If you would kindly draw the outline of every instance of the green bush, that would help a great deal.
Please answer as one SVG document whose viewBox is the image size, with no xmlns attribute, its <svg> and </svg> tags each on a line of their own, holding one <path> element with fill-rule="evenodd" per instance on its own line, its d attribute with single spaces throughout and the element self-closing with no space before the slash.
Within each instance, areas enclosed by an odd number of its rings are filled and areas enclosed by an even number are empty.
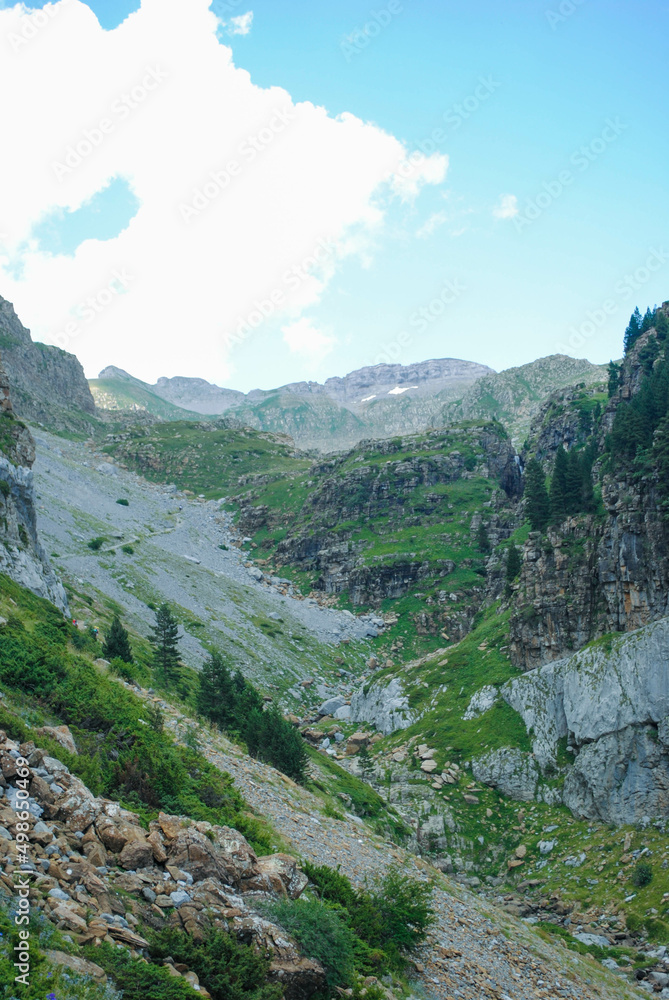
<svg viewBox="0 0 669 1000">
<path fill-rule="evenodd" d="M 644 861 L 640 861 L 636 865 L 631 878 L 633 884 L 638 888 L 642 888 L 650 884 L 653 878 L 653 871 L 651 865 Z"/>
<path fill-rule="evenodd" d="M 129 506 L 129 501 L 125 498 L 120 498 L 115 502 L 119 505 L 121 505 L 127 507 Z"/>
<path fill-rule="evenodd" d="M 11 491 L 11 487 L 7 481 L 3 479 L 0 479 L 0 494 L 6 499 L 9 495 Z"/>
<path fill-rule="evenodd" d="M 172 957 L 175 961 L 186 965 L 197 974 L 200 982 L 212 995 L 213 1000 L 281 1000 L 283 993 L 282 986 L 267 983 L 270 961 L 270 957 L 259 953 L 252 945 L 240 944 L 233 935 L 218 930 L 211 932 L 204 940 L 196 941 L 173 927 L 153 935 L 151 942 L 151 954 L 158 958 Z"/>
<path fill-rule="evenodd" d="M 271 917 L 295 938 L 303 952 L 321 963 L 325 971 L 328 985 L 332 988 L 350 986 L 354 978 L 356 937 L 347 924 L 345 911 L 341 915 L 336 908 L 320 901 L 299 899 L 295 901 L 285 900 L 269 904 L 266 908 Z"/>
<path fill-rule="evenodd" d="M 127 544 L 122 546 L 122 550 L 125 554 L 130 555 L 134 554 L 134 548 L 131 544 Z"/>
<path fill-rule="evenodd" d="M 116 987 L 122 991 L 123 1000 L 195 1000 L 200 994 L 182 978 L 174 977 L 163 968 L 132 958 L 126 950 L 103 943 L 100 947 L 87 949 L 88 958 L 103 968 L 112 979 Z"/>
<path fill-rule="evenodd" d="M 356 969 L 365 974 L 403 968 L 407 957 L 425 938 L 434 918 L 430 900 L 433 888 L 431 883 L 418 881 L 405 875 L 398 866 L 391 867 L 384 877 L 362 890 L 355 889 L 347 877 L 325 865 L 317 866 L 306 862 L 304 869 L 311 882 L 317 887 L 322 899 L 347 911 L 349 925 L 359 940 L 356 949 Z"/>
<path fill-rule="evenodd" d="M 106 539 L 103 537 L 98 536 L 98 537 L 91 539 L 87 544 L 89 549 L 94 551 L 98 551 L 104 543 Z"/>
</svg>

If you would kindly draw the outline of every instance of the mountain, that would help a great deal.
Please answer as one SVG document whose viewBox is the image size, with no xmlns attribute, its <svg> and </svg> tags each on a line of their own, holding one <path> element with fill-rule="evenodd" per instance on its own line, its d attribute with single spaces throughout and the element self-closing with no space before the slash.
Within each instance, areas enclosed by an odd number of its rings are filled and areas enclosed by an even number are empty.
<svg viewBox="0 0 669 1000">
<path fill-rule="evenodd" d="M 576 359 L 563 355 L 551 355 L 528 364 L 483 376 L 465 391 L 461 399 L 447 404 L 443 411 L 444 422 L 457 422 L 464 419 L 497 419 L 505 425 L 516 443 L 522 443 L 528 433 L 531 422 L 545 399 L 555 390 L 578 383 L 593 384 L 605 382 L 607 377 L 606 366 L 594 365 L 584 359 Z"/>
<path fill-rule="evenodd" d="M 456 359 L 439 359 L 406 366 L 383 364 L 354 371 L 342 378 L 330 378 L 323 384 L 312 382 L 291 383 L 272 390 L 254 390 L 246 394 L 218 387 L 201 379 L 181 378 L 161 378 L 152 386 L 135 379 L 120 369 L 110 366 L 90 385 L 99 405 L 108 409 L 142 409 L 166 419 L 179 419 L 175 406 L 210 417 L 229 413 L 244 424 L 261 430 L 291 436 L 299 448 L 333 451 L 349 447 L 366 438 L 390 437 L 397 434 L 421 431 L 440 421 L 444 403 L 460 395 L 477 379 L 493 371 L 486 366 Z"/>
<path fill-rule="evenodd" d="M 89 380 L 89 388 L 97 406 L 102 410 L 113 411 L 117 410 L 143 412 L 164 420 L 199 419 L 199 414 L 172 404 L 155 393 L 150 386 L 115 366 L 109 366 L 101 372 L 97 380 Z"/>
<path fill-rule="evenodd" d="M 43 423 L 54 429 L 89 432 L 95 420 L 95 404 L 81 365 L 75 356 L 55 347 L 33 342 L 29 330 L 24 327 L 18 318 L 11 303 L 0 297 L 0 348 L 5 368 L 11 384 L 14 409 L 18 415 L 29 420 Z"/>
</svg>

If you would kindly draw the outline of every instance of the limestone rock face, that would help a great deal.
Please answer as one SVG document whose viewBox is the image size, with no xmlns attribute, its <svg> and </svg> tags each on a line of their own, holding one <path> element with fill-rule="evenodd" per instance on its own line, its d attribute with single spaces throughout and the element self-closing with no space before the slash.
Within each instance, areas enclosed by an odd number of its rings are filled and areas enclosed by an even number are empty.
<svg viewBox="0 0 669 1000">
<path fill-rule="evenodd" d="M 648 726 L 629 726 L 619 731 L 605 735 L 595 742 L 583 746 L 566 778 L 564 788 L 564 803 L 577 815 L 591 820 L 618 825 L 650 818 L 666 816 L 669 809 L 669 749 L 658 742 L 656 728 Z"/>
<path fill-rule="evenodd" d="M 29 332 L 19 320 L 12 305 L 0 296 L 0 336 L 2 340 L 3 360 L 11 386 L 13 403 L 16 413 L 30 420 L 40 421 L 55 429 L 81 430 L 90 425 L 90 418 L 95 415 L 95 404 L 81 365 L 75 356 L 55 347 L 33 342 Z"/>
<path fill-rule="evenodd" d="M 536 763 L 531 755 L 514 748 L 501 748 L 472 761 L 472 772 L 476 780 L 495 788 L 510 798 L 520 801 L 531 801 L 535 799 L 541 775 Z"/>
<path fill-rule="evenodd" d="M 653 819 L 666 814 L 669 803 L 669 669 L 669 619 L 664 619 L 630 634 L 594 644 L 566 659 L 551 662 L 505 684 L 500 693 L 521 716 L 533 737 L 535 757 L 542 767 L 555 765 L 559 739 L 567 737 L 576 757 L 563 785 L 565 801 L 577 815 L 617 824 L 635 823 L 647 816 Z"/>
<path fill-rule="evenodd" d="M 67 611 L 67 599 L 64 589 L 56 577 L 37 536 L 34 487 L 31 467 L 35 458 L 35 448 L 33 438 L 26 426 L 14 416 L 8 376 L 0 358 L 0 571 L 39 596 L 49 600 L 63 611 Z M 1 330 L 2 302 L 0 298 L 0 334 Z"/>
<path fill-rule="evenodd" d="M 367 689 L 363 688 L 353 694 L 350 707 L 352 721 L 373 723 L 378 731 L 387 735 L 398 730 L 407 728 L 417 721 L 416 714 L 409 709 L 408 697 L 404 694 L 401 682 L 398 678 L 393 678 L 387 685 L 371 684 Z"/>
</svg>

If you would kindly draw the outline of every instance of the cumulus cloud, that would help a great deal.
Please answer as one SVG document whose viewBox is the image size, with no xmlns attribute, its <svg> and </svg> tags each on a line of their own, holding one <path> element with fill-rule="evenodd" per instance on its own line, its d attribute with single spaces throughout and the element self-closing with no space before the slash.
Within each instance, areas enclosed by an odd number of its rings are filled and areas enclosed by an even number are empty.
<svg viewBox="0 0 669 1000">
<path fill-rule="evenodd" d="M 306 316 L 301 318 L 283 327 L 282 332 L 284 341 L 292 353 L 299 354 L 314 362 L 320 362 L 335 346 L 336 340 L 329 334 L 320 329 Z"/>
<path fill-rule="evenodd" d="M 228 33 L 231 35 L 248 35 L 251 29 L 253 20 L 253 11 L 250 11 L 242 15 L 232 17 L 228 29 Z"/>
<path fill-rule="evenodd" d="M 517 196 L 510 194 L 504 194 L 500 196 L 499 203 L 493 209 L 493 216 L 498 219 L 504 220 L 511 219 L 517 215 L 519 211 Z"/>
<path fill-rule="evenodd" d="M 204 375 L 219 382 L 230 375 L 235 345 L 262 328 L 272 334 L 317 304 L 344 259 L 369 254 L 393 200 L 414 199 L 424 185 L 443 181 L 447 159 L 410 152 L 396 137 L 347 113 L 333 117 L 310 101 L 295 103 L 281 87 L 257 87 L 216 36 L 221 22 L 205 0 L 147 0 L 114 31 L 103 31 L 90 8 L 79 0 L 59 0 L 38 23 L 21 4 L 0 11 L 0 39 L 12 39 L 0 61 L 0 91 L 13 96 L 0 109 L 3 149 L 0 178 L 5 197 L 1 209 L 0 294 L 11 300 L 36 337 L 77 353 L 90 376 L 111 362 L 151 381 L 159 375 Z M 36 222 L 58 209 L 75 210 L 114 179 L 123 177 L 140 202 L 138 211 L 122 233 L 108 240 L 87 239 L 69 256 L 47 253 L 30 238 Z"/>
</svg>

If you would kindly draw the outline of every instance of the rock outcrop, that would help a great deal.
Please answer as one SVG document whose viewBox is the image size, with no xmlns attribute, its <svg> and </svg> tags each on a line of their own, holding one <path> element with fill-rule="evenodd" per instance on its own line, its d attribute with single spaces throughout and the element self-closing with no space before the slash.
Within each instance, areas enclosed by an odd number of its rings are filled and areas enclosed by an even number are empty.
<svg viewBox="0 0 669 1000">
<path fill-rule="evenodd" d="M 4 363 L 11 385 L 14 408 L 17 414 L 26 419 L 46 423 L 51 429 L 84 430 L 90 427 L 95 413 L 95 404 L 81 365 L 75 356 L 55 347 L 33 342 L 29 330 L 24 327 L 17 316 L 11 303 L 0 297 L 0 344 Z"/>
<path fill-rule="evenodd" d="M 29 430 L 13 413 L 8 379 L 0 361 L 0 571 L 37 595 L 48 599 L 63 611 L 67 610 L 67 599 L 63 588 L 57 578 L 37 537 L 34 488 L 31 467 L 35 458 L 35 445 Z"/>
<path fill-rule="evenodd" d="M 404 693 L 401 681 L 396 677 L 389 682 L 369 683 L 352 695 L 350 709 L 350 719 L 355 722 L 366 722 L 374 724 L 378 731 L 387 735 L 398 730 L 407 728 L 417 721 L 417 716 L 409 707 L 408 696 Z"/>
<path fill-rule="evenodd" d="M 280 928 L 262 916 L 256 907 L 259 900 L 275 898 L 298 898 L 308 883 L 294 859 L 282 853 L 259 858 L 238 831 L 163 813 L 144 830 L 137 816 L 111 801 L 97 797 L 61 763 L 31 742 L 19 746 L 0 731 L 0 882 L 13 889 L 12 872 L 20 863 L 15 837 L 18 822 L 16 809 L 30 811 L 29 850 L 30 865 L 35 870 L 33 904 L 50 920 L 80 943 L 106 942 L 123 945 L 142 953 L 149 945 L 137 930 L 140 924 L 157 930 L 172 926 L 200 941 L 214 927 L 233 933 L 240 940 L 271 956 L 270 979 L 282 985 L 288 1000 L 304 1000 L 325 987 L 325 974 L 318 962 L 303 957 L 296 943 Z M 20 755 L 29 763 L 29 802 L 18 798 L 16 758 Z"/>
<path fill-rule="evenodd" d="M 533 739 L 534 756 L 544 770 L 556 768 L 560 740 L 567 740 L 575 761 L 566 767 L 563 794 L 565 803 L 579 816 L 614 824 L 636 823 L 665 816 L 669 807 L 669 618 L 627 635 L 601 640 L 570 657 L 543 665 L 502 686 L 501 695 L 522 717 Z"/>
</svg>

